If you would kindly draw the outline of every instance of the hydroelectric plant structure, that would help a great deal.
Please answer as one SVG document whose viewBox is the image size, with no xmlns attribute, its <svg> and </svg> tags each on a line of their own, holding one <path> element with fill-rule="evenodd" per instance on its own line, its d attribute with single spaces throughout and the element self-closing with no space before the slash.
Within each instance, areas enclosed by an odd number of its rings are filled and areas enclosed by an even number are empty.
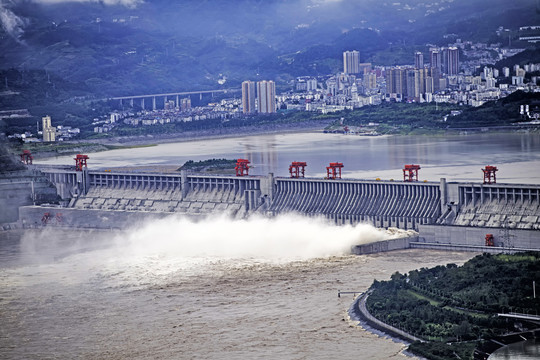
<svg viewBox="0 0 540 360">
<path fill-rule="evenodd" d="M 418 182 L 419 165 L 412 164 L 403 166 L 403 181 L 341 179 L 342 163 L 329 163 L 326 178 L 304 178 L 306 162 L 293 162 L 289 168 L 290 177 L 276 177 L 271 173 L 266 176 L 249 176 L 249 160 L 238 159 L 235 175 L 202 175 L 181 171 L 177 173 L 139 173 L 116 171 L 90 170 L 87 166 L 87 155 L 76 155 L 76 166 L 54 167 L 27 165 L 33 173 L 31 203 L 19 203 L 16 225 L 23 228 L 50 226 L 115 229 L 129 226 L 151 217 L 157 218 L 177 214 L 195 218 L 216 214 L 227 214 L 234 218 L 244 218 L 254 214 L 272 215 L 296 213 L 311 217 L 324 217 L 338 224 L 369 223 L 382 228 L 394 227 L 418 232 L 418 236 L 394 244 L 374 245 L 370 248 L 356 249 L 360 253 L 415 247 L 479 251 L 507 251 L 540 250 L 540 185 L 514 184 L 500 184 L 496 182 L 496 166 L 486 166 L 483 170 L 483 182 L 475 183 L 448 182 L 443 177 L 438 181 Z M 36 204 L 36 180 L 49 182 L 60 205 Z"/>
</svg>

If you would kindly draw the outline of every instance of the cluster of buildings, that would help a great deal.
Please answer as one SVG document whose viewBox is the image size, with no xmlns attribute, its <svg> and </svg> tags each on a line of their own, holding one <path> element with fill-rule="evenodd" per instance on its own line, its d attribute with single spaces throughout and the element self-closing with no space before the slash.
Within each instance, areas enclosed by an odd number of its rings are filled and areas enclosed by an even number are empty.
<svg viewBox="0 0 540 360">
<path fill-rule="evenodd" d="M 36 135 L 28 131 L 24 133 L 20 134 L 14 134 L 7 137 L 13 139 L 19 139 L 26 143 L 45 142 L 52 142 L 69 140 L 74 137 L 80 134 L 80 129 L 69 126 L 57 125 L 59 126 L 52 126 L 52 122 L 51 117 L 48 115 L 42 118 L 42 130 L 39 130 L 39 123 L 38 121 Z M 39 139 L 40 134 L 42 138 Z"/>
<path fill-rule="evenodd" d="M 455 47 L 447 48 L 430 48 L 429 53 L 430 64 L 424 64 L 424 56 L 422 52 L 415 52 L 415 66 L 403 66 L 390 68 L 385 70 L 386 90 L 385 94 L 386 100 L 423 102 L 425 101 L 429 102 L 433 101 L 433 94 L 438 92 L 447 88 L 447 81 L 448 77 L 457 76 L 459 72 L 459 50 Z"/>
<path fill-rule="evenodd" d="M 278 96 L 278 108 L 316 111 L 324 113 L 378 104 L 383 101 L 410 102 L 443 102 L 479 106 L 487 101 L 499 99 L 517 90 L 540 91 L 538 76 L 526 76 L 540 69 L 536 64 L 529 64 L 522 67 L 516 65 L 512 68 L 503 68 L 501 72 L 492 65 L 498 60 L 516 54 L 520 50 L 510 50 L 479 43 L 463 42 L 459 41 L 447 47 L 430 46 L 427 54 L 418 51 L 414 55 L 414 64 L 401 66 L 384 67 L 360 62 L 359 51 L 347 51 L 343 53 L 343 72 L 325 77 L 311 78 L 305 77 L 297 78 L 295 91 Z M 462 63 L 460 57 L 462 53 L 467 54 L 467 60 Z"/>
<path fill-rule="evenodd" d="M 291 85 L 292 90 L 276 95 L 276 83 L 271 80 L 252 81 L 248 79 L 242 83 L 242 94 L 240 99 L 234 98 L 223 100 L 203 106 L 192 108 L 186 97 L 181 103 L 172 101 L 166 102 L 163 110 L 143 111 L 136 113 L 120 113 L 123 123 L 134 126 L 142 126 L 213 119 L 224 121 L 233 118 L 237 118 L 259 114 L 272 114 L 279 110 L 290 110 L 320 112 L 324 114 L 371 105 L 377 105 L 384 101 L 397 102 L 430 102 L 463 104 L 477 107 L 488 101 L 502 98 L 517 90 L 540 91 L 538 77 L 529 74 L 540 70 L 540 64 L 517 65 L 512 68 L 503 68 L 501 72 L 493 66 L 496 61 L 515 54 L 519 49 L 514 50 L 502 49 L 496 46 L 478 43 L 462 42 L 458 39 L 455 43 L 445 47 L 429 46 L 427 53 L 418 51 L 410 56 L 414 63 L 410 65 L 384 67 L 361 62 L 359 50 L 344 51 L 343 56 L 343 72 L 316 77 L 306 76 L 298 77 Z M 95 132 L 107 132 L 118 124 L 118 119 L 111 120 L 95 128 Z M 466 57 L 466 61 L 460 61 L 461 53 Z"/>
</svg>

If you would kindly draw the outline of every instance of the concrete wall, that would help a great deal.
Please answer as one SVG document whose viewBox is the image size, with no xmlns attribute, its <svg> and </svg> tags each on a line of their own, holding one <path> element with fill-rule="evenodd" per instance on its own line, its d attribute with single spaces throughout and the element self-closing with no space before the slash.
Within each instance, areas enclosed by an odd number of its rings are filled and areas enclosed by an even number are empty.
<svg viewBox="0 0 540 360">
<path fill-rule="evenodd" d="M 73 209 L 69 208 L 45 206 L 24 206 L 19 209 L 19 216 L 21 227 L 32 228 L 47 226 L 54 227 L 87 228 L 110 229 L 119 229 L 132 227 L 140 225 L 146 221 L 163 218 L 173 215 L 169 213 L 144 212 L 140 211 L 118 211 L 96 210 Z M 42 220 L 45 213 L 50 213 L 50 220 L 45 224 Z M 195 215 L 184 215 L 195 219 L 200 218 Z"/>
<path fill-rule="evenodd" d="M 534 249 L 540 249 L 540 232 L 536 230 L 479 227 L 436 225 L 419 225 L 419 236 L 423 241 L 428 242 L 446 244 L 454 244 L 478 246 L 485 246 L 485 234 L 493 234 L 495 246 L 500 247 Z"/>
<path fill-rule="evenodd" d="M 0 180 L 0 225 L 4 224 L 17 222 L 18 218 L 18 210 L 20 206 L 30 205 L 34 203 L 53 202 L 57 200 L 56 192 L 54 187 L 45 177 L 41 176 L 41 173 L 30 170 L 22 170 L 24 171 L 12 172 L 3 176 Z"/>
<path fill-rule="evenodd" d="M 352 253 L 357 255 L 368 254 L 397 250 L 406 249 L 410 247 L 410 243 L 418 241 L 418 237 L 406 237 L 404 238 L 394 239 L 382 241 L 366 244 L 354 246 L 351 250 Z"/>
</svg>

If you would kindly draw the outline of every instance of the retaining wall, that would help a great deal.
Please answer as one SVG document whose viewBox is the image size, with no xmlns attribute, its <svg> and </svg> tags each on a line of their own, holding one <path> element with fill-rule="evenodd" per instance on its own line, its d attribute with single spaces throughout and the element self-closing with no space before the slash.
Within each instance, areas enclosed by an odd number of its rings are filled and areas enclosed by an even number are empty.
<svg viewBox="0 0 540 360">
<path fill-rule="evenodd" d="M 414 237 L 408 237 L 396 239 L 392 239 L 383 241 L 366 244 L 359 245 L 355 246 L 350 250 L 352 254 L 360 255 L 376 253 L 410 248 L 410 243 L 418 241 L 418 236 Z"/>
<path fill-rule="evenodd" d="M 486 234 L 494 234 L 494 246 L 496 247 L 535 249 L 540 249 L 540 231 L 535 230 L 519 229 L 497 228 L 482 227 L 438 225 L 420 225 L 419 228 L 420 237 L 426 242 L 444 244 L 455 244 L 477 246 L 484 246 Z"/>
</svg>

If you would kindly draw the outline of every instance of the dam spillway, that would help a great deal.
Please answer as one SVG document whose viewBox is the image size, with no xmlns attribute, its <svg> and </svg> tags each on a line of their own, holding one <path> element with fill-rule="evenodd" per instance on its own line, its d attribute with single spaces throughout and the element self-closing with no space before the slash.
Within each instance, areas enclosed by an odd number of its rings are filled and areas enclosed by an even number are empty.
<svg viewBox="0 0 540 360">
<path fill-rule="evenodd" d="M 23 226 L 39 226 L 44 212 L 62 214 L 62 225 L 80 227 L 121 227 L 149 216 L 163 217 L 174 213 L 194 217 L 216 214 L 227 214 L 236 218 L 243 218 L 253 214 L 272 216 L 287 213 L 298 213 L 306 216 L 324 217 L 338 224 L 370 223 L 377 227 L 394 227 L 419 231 L 426 241 L 459 242 L 466 245 L 482 244 L 486 233 L 495 233 L 496 244 L 510 244 L 509 237 L 514 239 L 513 245 L 528 248 L 540 248 L 540 185 L 462 183 L 443 180 L 436 182 L 410 182 L 375 180 L 300 178 L 274 177 L 272 173 L 265 176 L 226 176 L 191 174 L 184 171 L 172 174 L 160 173 L 139 173 L 48 168 L 39 169 L 56 188 L 63 207 L 31 206 L 21 207 L 18 215 Z"/>
<path fill-rule="evenodd" d="M 396 227 L 406 229 L 417 229 L 417 224 L 430 224 L 440 216 L 440 192 L 438 183 L 402 183 L 386 181 L 336 180 L 292 179 L 276 179 L 274 199 L 269 207 L 269 212 L 273 215 L 285 212 L 296 212 L 309 215 L 321 215 L 335 220 L 339 223 L 347 223 L 369 222 L 378 227 Z"/>
</svg>

